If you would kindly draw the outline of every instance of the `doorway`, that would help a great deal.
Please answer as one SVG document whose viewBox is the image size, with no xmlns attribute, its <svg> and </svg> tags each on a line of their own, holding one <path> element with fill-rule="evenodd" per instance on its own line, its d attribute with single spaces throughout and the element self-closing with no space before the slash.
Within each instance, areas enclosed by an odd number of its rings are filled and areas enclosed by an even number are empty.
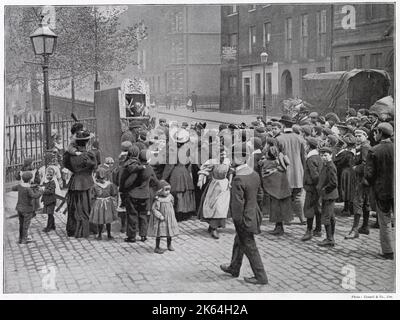
<svg viewBox="0 0 400 320">
<path fill-rule="evenodd" d="M 290 98 L 293 96 L 292 83 L 292 78 L 291 74 L 289 70 L 285 70 L 282 74 L 281 79 L 281 91 L 285 97 L 286 98 Z"/>
</svg>

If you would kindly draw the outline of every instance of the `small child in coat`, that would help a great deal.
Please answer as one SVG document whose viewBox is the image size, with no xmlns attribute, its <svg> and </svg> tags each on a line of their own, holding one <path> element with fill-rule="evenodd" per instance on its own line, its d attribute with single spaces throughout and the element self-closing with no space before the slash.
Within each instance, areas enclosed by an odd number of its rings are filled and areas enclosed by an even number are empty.
<svg viewBox="0 0 400 320">
<path fill-rule="evenodd" d="M 53 178 L 55 173 L 53 167 L 48 167 L 46 171 L 46 176 L 44 182 L 43 180 L 43 185 L 44 189 L 42 199 L 43 205 L 44 203 L 43 213 L 48 215 L 47 226 L 43 230 L 43 232 L 50 232 L 51 230 L 55 230 L 54 214 L 54 210 L 56 205 L 56 184 Z"/>
<path fill-rule="evenodd" d="M 12 187 L 12 191 L 18 191 L 18 199 L 16 209 L 18 213 L 19 223 L 19 244 L 26 244 L 32 241 L 28 236 L 28 230 L 32 219 L 34 215 L 34 200 L 39 199 L 42 194 L 42 190 L 37 189 L 31 187 L 30 181 L 33 177 L 33 175 L 30 171 L 26 171 L 21 174 L 22 182 L 18 185 Z"/>
<path fill-rule="evenodd" d="M 306 192 L 304 207 L 304 214 L 307 220 L 307 231 L 301 239 L 303 241 L 309 241 L 313 236 L 320 237 L 321 235 L 321 209 L 319 196 L 317 188 L 320 172 L 322 168 L 322 160 L 318 151 L 319 140 L 313 137 L 306 137 L 308 153 L 307 154 L 304 169 L 303 185 Z M 316 225 L 314 231 L 312 231 L 314 216 L 316 221 Z"/>
<path fill-rule="evenodd" d="M 332 247 L 335 245 L 334 239 L 335 225 L 335 215 L 334 211 L 335 205 L 335 200 L 339 197 L 338 190 L 337 170 L 332 160 L 332 149 L 327 147 L 320 148 L 320 153 L 323 163 L 323 165 L 319 176 L 319 180 L 317 185 L 317 189 L 318 193 L 322 200 L 321 219 L 321 223 L 324 224 L 326 232 L 326 238 L 322 242 L 318 243 L 319 246 Z"/>
<path fill-rule="evenodd" d="M 159 189 L 153 203 L 149 223 L 148 236 L 152 237 L 156 237 L 156 246 L 154 252 L 160 254 L 164 253 L 160 246 L 161 237 L 167 237 L 167 247 L 169 251 L 174 251 L 174 248 L 172 246 L 172 237 L 173 237 L 179 234 L 179 228 L 177 221 L 175 217 L 174 206 L 174 199 L 170 192 L 171 192 L 171 186 L 164 180 L 159 181 Z"/>
<path fill-rule="evenodd" d="M 98 225 L 98 234 L 97 239 L 101 240 L 102 238 L 103 226 L 106 225 L 108 239 L 113 239 L 111 232 L 111 223 L 116 220 L 118 220 L 118 217 L 115 204 L 116 202 L 117 191 L 115 186 L 111 182 L 106 179 L 106 170 L 102 168 L 98 168 L 95 176 L 96 180 L 93 189 L 95 199 L 91 209 L 90 217 L 89 218 L 89 222 Z"/>
</svg>

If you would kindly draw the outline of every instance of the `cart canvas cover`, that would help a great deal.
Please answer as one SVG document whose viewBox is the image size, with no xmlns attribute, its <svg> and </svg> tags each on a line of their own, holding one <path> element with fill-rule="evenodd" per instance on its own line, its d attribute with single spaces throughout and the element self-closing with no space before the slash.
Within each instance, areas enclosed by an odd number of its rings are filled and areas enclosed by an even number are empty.
<svg viewBox="0 0 400 320">
<path fill-rule="evenodd" d="M 308 74 L 303 77 L 304 82 L 303 91 L 303 99 L 320 110 L 340 112 L 342 108 L 353 107 L 357 109 L 364 107 L 368 108 L 377 100 L 387 95 L 390 84 L 390 76 L 385 70 L 365 69 L 354 69 L 350 71 L 341 71 L 322 73 L 314 73 Z"/>
</svg>

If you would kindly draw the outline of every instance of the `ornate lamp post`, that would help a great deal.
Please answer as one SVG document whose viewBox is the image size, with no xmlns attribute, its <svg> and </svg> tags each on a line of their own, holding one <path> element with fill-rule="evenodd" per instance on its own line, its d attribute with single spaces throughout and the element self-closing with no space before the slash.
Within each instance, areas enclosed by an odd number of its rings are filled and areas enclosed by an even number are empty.
<svg viewBox="0 0 400 320">
<path fill-rule="evenodd" d="M 53 54 L 55 51 L 57 39 L 57 35 L 51 30 L 47 24 L 43 22 L 44 20 L 44 16 L 42 16 L 42 21 L 39 26 L 30 36 L 30 37 L 35 55 L 39 55 L 43 56 L 43 60 L 42 64 L 44 85 L 44 107 L 45 135 L 46 141 L 45 150 L 49 150 L 51 142 L 51 127 L 50 108 L 49 93 L 48 76 L 49 56 Z"/>
<path fill-rule="evenodd" d="M 263 120 L 266 121 L 267 114 L 266 107 L 266 85 L 266 76 L 265 71 L 266 65 L 268 61 L 268 56 L 267 52 L 263 51 L 260 55 L 262 66 L 263 64 Z"/>
</svg>

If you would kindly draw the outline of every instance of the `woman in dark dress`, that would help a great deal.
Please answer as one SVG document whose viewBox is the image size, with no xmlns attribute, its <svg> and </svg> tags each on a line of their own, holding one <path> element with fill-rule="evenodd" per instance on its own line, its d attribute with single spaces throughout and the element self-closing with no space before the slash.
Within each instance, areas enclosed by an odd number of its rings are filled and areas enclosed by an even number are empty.
<svg viewBox="0 0 400 320">
<path fill-rule="evenodd" d="M 91 189 L 94 183 L 92 174 L 97 166 L 97 161 L 94 153 L 86 149 L 87 144 L 92 136 L 89 131 L 83 130 L 76 133 L 76 139 L 77 151 L 82 153 L 78 155 L 73 155 L 67 152 L 64 155 L 64 165 L 73 173 L 68 186 L 67 200 L 68 212 L 66 230 L 69 237 L 73 236 L 77 238 L 83 237 L 86 238 L 90 235 L 89 219 L 91 208 L 91 202 L 92 198 L 91 193 Z"/>
<path fill-rule="evenodd" d="M 195 191 L 192 175 L 192 166 L 190 161 L 185 161 L 184 153 L 188 156 L 190 155 L 190 149 L 185 150 L 185 145 L 189 140 L 189 134 L 186 130 L 180 129 L 175 136 L 176 150 L 173 142 L 169 144 L 169 153 L 177 152 L 177 164 L 167 164 L 164 169 L 162 179 L 167 181 L 171 186 L 171 193 L 175 198 L 174 206 L 177 222 L 187 220 L 196 212 Z"/>
</svg>

